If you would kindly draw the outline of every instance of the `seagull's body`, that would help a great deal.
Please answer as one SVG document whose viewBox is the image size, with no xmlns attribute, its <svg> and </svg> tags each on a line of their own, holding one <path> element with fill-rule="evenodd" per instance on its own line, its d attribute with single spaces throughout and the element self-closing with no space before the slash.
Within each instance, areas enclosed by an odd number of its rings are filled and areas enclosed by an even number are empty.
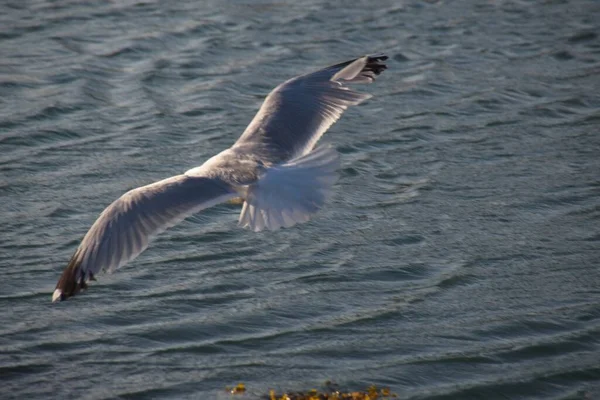
<svg viewBox="0 0 600 400">
<path fill-rule="evenodd" d="M 147 246 L 150 238 L 201 210 L 240 196 L 244 201 L 239 220 L 241 226 L 257 231 L 268 229 L 273 230 L 308 221 L 312 215 L 322 207 L 336 179 L 339 157 L 332 147 L 314 147 L 321 136 L 341 115 L 348 106 L 358 104 L 371 96 L 351 91 L 345 83 L 371 83 L 386 67 L 384 54 L 362 57 L 288 80 L 277 87 L 268 95 L 256 116 L 235 144 L 208 160 L 202 165 L 170 178 L 131 190 L 123 195 L 104 210 L 87 233 L 60 278 L 52 297 L 53 301 L 63 300 L 76 294 L 101 271 L 112 271 L 138 256 Z"/>
</svg>

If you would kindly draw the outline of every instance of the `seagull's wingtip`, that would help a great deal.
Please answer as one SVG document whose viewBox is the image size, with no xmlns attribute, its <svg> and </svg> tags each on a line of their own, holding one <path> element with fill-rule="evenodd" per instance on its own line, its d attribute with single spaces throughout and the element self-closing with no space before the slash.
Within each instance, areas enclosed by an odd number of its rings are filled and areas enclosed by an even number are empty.
<svg viewBox="0 0 600 400">
<path fill-rule="evenodd" d="M 52 296 L 52 300 L 53 304 L 55 302 L 61 301 L 63 296 L 62 297 L 62 292 L 61 290 L 57 288 L 54 292 Z"/>
</svg>

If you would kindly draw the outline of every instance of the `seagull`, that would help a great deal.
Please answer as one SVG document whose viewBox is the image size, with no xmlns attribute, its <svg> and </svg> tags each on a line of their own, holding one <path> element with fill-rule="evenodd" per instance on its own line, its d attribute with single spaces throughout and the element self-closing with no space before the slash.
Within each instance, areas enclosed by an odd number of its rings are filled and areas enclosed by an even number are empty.
<svg viewBox="0 0 600 400">
<path fill-rule="evenodd" d="M 326 145 L 315 147 L 318 140 L 349 106 L 357 105 L 372 96 L 351 90 L 346 84 L 370 83 L 387 68 L 384 54 L 368 55 L 324 68 L 315 72 L 295 77 L 281 84 L 269 93 L 256 115 L 240 137 L 232 146 L 209 159 L 203 164 L 178 175 L 128 191 L 106 208 L 87 232 L 58 281 L 52 297 L 53 302 L 65 300 L 86 288 L 99 272 L 112 272 L 135 258 L 146 249 L 151 238 L 195 213 L 223 202 L 238 198 L 244 200 L 238 224 L 253 231 L 274 230 L 308 221 L 326 202 L 336 181 L 339 164 L 339 156 L 333 147 Z"/>
</svg>

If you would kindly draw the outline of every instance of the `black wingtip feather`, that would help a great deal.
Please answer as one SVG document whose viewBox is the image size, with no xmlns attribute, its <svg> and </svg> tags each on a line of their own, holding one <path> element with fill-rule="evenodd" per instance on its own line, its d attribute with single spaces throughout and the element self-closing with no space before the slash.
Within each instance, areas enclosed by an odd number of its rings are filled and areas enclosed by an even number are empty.
<svg viewBox="0 0 600 400">
<path fill-rule="evenodd" d="M 387 68 L 387 64 L 381 63 L 388 59 L 388 55 L 382 54 L 377 54 L 362 56 L 367 58 L 367 64 L 364 69 L 365 70 L 379 71 L 376 74 L 380 73 Z M 328 69 L 340 69 L 347 66 L 357 60 L 358 58 L 350 60 L 341 63 L 330 66 Z"/>
<path fill-rule="evenodd" d="M 381 74 L 385 70 L 387 69 L 387 65 L 383 62 L 387 60 L 388 56 L 381 54 L 374 55 L 368 56 L 367 63 L 363 71 L 370 71 L 377 75 Z"/>
<path fill-rule="evenodd" d="M 76 252 L 71 259 L 68 265 L 63 272 L 56 286 L 55 293 L 60 292 L 60 298 L 53 299 L 54 302 L 58 300 L 62 301 L 77 294 L 81 291 L 87 288 L 87 284 L 85 281 L 85 276 L 81 272 L 80 266 L 81 262 L 78 256 L 78 252 Z"/>
</svg>

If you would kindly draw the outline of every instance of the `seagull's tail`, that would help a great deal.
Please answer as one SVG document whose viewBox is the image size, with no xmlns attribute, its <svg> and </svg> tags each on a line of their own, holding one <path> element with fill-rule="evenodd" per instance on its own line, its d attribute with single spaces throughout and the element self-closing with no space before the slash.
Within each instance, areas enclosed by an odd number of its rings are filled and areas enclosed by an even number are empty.
<svg viewBox="0 0 600 400">
<path fill-rule="evenodd" d="M 322 207 L 331 193 L 332 186 L 337 179 L 336 171 L 339 165 L 339 158 L 337 152 L 330 146 L 321 146 L 305 155 L 297 157 L 283 164 L 268 168 L 262 177 L 248 188 L 246 198 L 238 223 L 243 227 L 247 227 L 255 231 L 261 231 L 265 229 L 275 230 L 281 227 L 289 227 L 301 222 L 305 222 Z"/>
<path fill-rule="evenodd" d="M 73 296 L 83 290 L 87 288 L 84 276 L 81 272 L 80 266 L 81 262 L 78 250 L 71 259 L 68 265 L 63 272 L 58 282 L 52 297 L 52 302 L 61 301 Z M 91 276 L 89 280 L 93 280 L 93 276 Z"/>
</svg>

